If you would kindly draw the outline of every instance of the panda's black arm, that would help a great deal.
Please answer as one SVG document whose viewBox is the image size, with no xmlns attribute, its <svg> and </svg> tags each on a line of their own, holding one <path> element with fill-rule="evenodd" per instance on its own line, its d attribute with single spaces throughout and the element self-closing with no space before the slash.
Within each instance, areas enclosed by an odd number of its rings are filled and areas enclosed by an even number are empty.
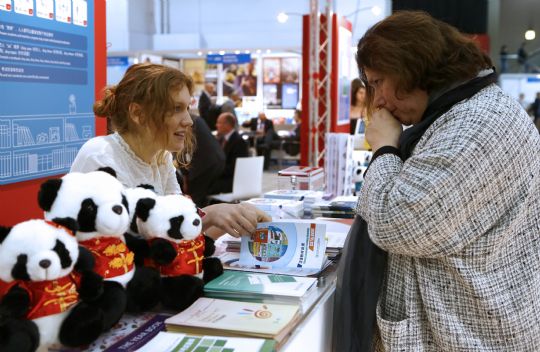
<svg viewBox="0 0 540 352">
<path fill-rule="evenodd" d="M 215 251 L 215 241 L 211 238 L 205 235 L 204 234 L 205 243 L 205 247 L 204 254 L 203 252 L 204 257 L 208 257 L 213 255 Z"/>
<path fill-rule="evenodd" d="M 135 264 L 139 266 L 144 264 L 144 258 L 147 258 L 150 254 L 150 248 L 148 243 L 145 239 L 138 237 L 132 235 L 126 232 L 124 235 L 127 247 L 135 254 Z"/>
<path fill-rule="evenodd" d="M 168 241 L 164 239 L 158 238 L 151 242 L 150 249 L 150 256 L 157 264 L 162 265 L 170 264 L 177 256 L 177 252 L 172 244 Z"/>
<path fill-rule="evenodd" d="M 75 266 L 75 270 L 79 272 L 93 270 L 95 264 L 95 260 L 94 257 L 90 251 L 86 248 L 82 246 L 79 246 L 79 254 L 77 262 Z"/>
<path fill-rule="evenodd" d="M 80 284 L 77 290 L 79 294 L 82 301 L 94 301 L 102 295 L 104 291 L 103 278 L 98 274 L 94 272 L 89 270 L 81 271 L 81 279 Z"/>
<path fill-rule="evenodd" d="M 30 297 L 27 291 L 17 285 L 11 288 L 2 298 L 0 302 L 0 322 L 4 321 L 7 318 L 23 318 L 27 313 L 30 307 Z"/>
</svg>

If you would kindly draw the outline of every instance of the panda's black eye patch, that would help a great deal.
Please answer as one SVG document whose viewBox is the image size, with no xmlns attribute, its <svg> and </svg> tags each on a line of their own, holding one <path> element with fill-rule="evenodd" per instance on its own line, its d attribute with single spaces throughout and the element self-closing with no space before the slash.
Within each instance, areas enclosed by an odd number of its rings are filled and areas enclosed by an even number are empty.
<svg viewBox="0 0 540 352">
<path fill-rule="evenodd" d="M 17 256 L 17 261 L 12 270 L 11 275 L 14 279 L 19 280 L 30 281 L 30 277 L 28 273 L 26 265 L 27 265 L 27 259 L 28 259 L 26 254 L 21 254 Z"/>
<path fill-rule="evenodd" d="M 83 232 L 90 232 L 95 231 L 95 223 L 97 212 L 98 207 L 92 199 L 88 198 L 83 200 L 81 204 L 80 210 L 77 217 L 77 221 L 79 225 L 79 230 Z"/>
<path fill-rule="evenodd" d="M 129 208 L 127 199 L 125 195 L 123 193 L 122 196 L 122 203 L 126 209 L 129 214 Z"/>
<path fill-rule="evenodd" d="M 54 248 L 53 249 L 54 252 L 56 252 L 60 260 L 62 268 L 64 269 L 69 267 L 72 263 L 72 258 L 71 260 L 70 254 L 66 247 L 64 243 L 59 240 L 56 240 L 56 243 Z"/>
<path fill-rule="evenodd" d="M 170 228 L 167 232 L 167 233 L 171 238 L 178 239 L 182 239 L 183 237 L 180 231 L 180 228 L 183 222 L 184 218 L 181 214 L 180 216 L 174 217 L 170 219 Z"/>
</svg>

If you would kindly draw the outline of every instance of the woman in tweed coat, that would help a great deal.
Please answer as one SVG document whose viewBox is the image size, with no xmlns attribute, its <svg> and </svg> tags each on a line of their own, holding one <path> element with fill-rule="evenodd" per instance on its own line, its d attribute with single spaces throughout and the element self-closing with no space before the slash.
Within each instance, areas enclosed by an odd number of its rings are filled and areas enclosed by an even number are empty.
<svg viewBox="0 0 540 352">
<path fill-rule="evenodd" d="M 359 215 L 367 222 L 370 240 L 388 253 L 388 262 L 376 311 L 377 317 L 376 349 L 391 351 L 540 351 L 540 142 L 538 133 L 520 105 L 494 84 L 491 60 L 454 28 L 421 12 L 398 12 L 373 26 L 358 43 L 357 61 L 361 76 L 368 86 L 367 97 L 371 114 L 366 137 L 374 152 L 374 158 L 366 174 L 358 205 Z M 402 133 L 402 125 L 413 126 Z"/>
</svg>

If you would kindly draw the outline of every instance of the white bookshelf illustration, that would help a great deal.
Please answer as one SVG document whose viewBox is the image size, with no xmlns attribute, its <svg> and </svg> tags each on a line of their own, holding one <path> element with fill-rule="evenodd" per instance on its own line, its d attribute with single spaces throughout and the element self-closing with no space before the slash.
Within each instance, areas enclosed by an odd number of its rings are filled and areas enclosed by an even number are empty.
<svg viewBox="0 0 540 352">
<path fill-rule="evenodd" d="M 5 148 L 10 148 L 11 146 L 11 121 L 9 120 L 0 120 L 0 149 Z"/>
<path fill-rule="evenodd" d="M 35 145 L 35 142 L 33 136 L 29 127 L 28 126 L 20 125 L 16 123 L 13 123 L 14 143 L 15 141 L 14 146 L 19 146 L 17 147 Z"/>
<path fill-rule="evenodd" d="M 50 175 L 67 172 L 74 160 L 82 144 L 87 140 L 93 137 L 95 132 L 92 124 L 94 120 L 93 114 L 86 113 L 74 115 L 48 115 L 48 116 L 11 119 L 5 117 L 0 120 L 0 184 L 10 183 Z"/>
<path fill-rule="evenodd" d="M 8 153 L 0 153 L 0 178 L 7 178 L 11 176 L 11 162 L 12 158 L 11 156 L 11 152 L 6 152 Z"/>
<path fill-rule="evenodd" d="M 77 141 L 80 139 L 78 135 L 76 127 L 74 124 L 66 122 L 65 125 L 65 141 L 68 142 L 73 141 Z"/>
</svg>

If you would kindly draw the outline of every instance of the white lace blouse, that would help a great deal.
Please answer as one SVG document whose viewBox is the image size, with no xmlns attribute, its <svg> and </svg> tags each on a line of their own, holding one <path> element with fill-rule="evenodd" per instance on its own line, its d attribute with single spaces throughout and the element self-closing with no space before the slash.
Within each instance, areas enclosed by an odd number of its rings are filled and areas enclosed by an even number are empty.
<svg viewBox="0 0 540 352">
<path fill-rule="evenodd" d="M 71 167 L 71 172 L 87 172 L 94 171 L 101 167 L 111 167 L 116 171 L 117 177 L 125 187 L 135 187 L 142 184 L 148 184 L 153 186 L 157 194 L 163 195 L 170 194 L 178 194 L 182 192 L 176 178 L 176 170 L 172 158 L 172 154 L 167 153 L 166 163 L 160 165 L 154 160 L 150 165 L 138 157 L 118 133 L 114 133 L 106 136 L 99 136 L 91 139 L 82 146 L 75 159 Z"/>
</svg>

